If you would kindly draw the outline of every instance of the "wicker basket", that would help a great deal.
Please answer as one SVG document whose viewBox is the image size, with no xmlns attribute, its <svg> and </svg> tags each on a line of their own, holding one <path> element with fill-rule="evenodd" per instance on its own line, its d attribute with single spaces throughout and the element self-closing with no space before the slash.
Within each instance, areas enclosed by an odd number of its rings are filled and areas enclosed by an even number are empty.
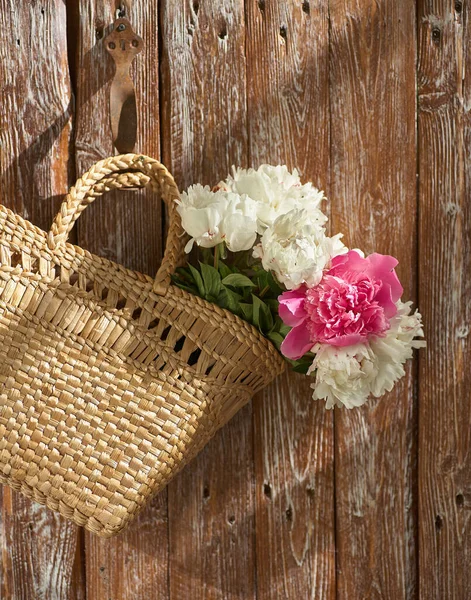
<svg viewBox="0 0 471 600">
<path fill-rule="evenodd" d="M 112 157 L 95 164 L 70 191 L 48 234 L 2 206 L 0 213 L 0 480 L 97 534 L 108 538 L 124 529 L 151 496 L 163 487 L 249 399 L 284 369 L 284 361 L 272 345 L 251 326 L 233 315 L 170 284 L 170 274 L 183 257 L 184 237 L 174 201 L 179 192 L 172 177 L 159 162 L 144 156 L 131 154 Z M 109 189 L 149 185 L 158 190 L 166 202 L 169 216 L 169 232 L 165 255 L 155 280 L 67 243 L 68 234 L 82 211 L 97 197 Z"/>
</svg>

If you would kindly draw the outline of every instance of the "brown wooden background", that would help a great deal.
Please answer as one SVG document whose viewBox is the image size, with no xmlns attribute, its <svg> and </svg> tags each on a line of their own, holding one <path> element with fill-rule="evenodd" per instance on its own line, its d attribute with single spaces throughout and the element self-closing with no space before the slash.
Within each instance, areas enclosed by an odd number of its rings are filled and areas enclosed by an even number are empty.
<svg viewBox="0 0 471 600">
<path fill-rule="evenodd" d="M 299 376 L 284 377 L 244 409 L 143 513 L 128 533 L 110 541 L 100 540 L 4 487 L 1 493 L 1 598 L 22 600 L 111 600 L 132 599 L 184 600 L 361 599 L 366 598 L 443 600 L 471 598 L 471 377 L 470 373 L 471 279 L 471 30 L 469 1 L 438 0 L 135 0 L 126 12 L 147 47 L 134 64 L 140 119 L 137 150 L 163 159 L 182 188 L 193 182 L 216 183 L 234 164 L 287 163 L 328 192 L 332 231 L 345 231 L 348 245 L 398 255 L 405 296 L 418 302 L 425 320 L 428 345 L 394 393 L 359 410 L 330 412 L 310 400 L 308 382 Z M 0 200 L 47 230 L 68 186 L 94 161 L 113 153 L 107 115 L 107 87 L 113 71 L 102 41 L 121 3 L 111 0 L 0 0 Z M 148 273 L 155 273 L 162 249 L 160 207 L 155 198 L 131 192 L 105 197 L 85 212 L 76 231 L 76 241 L 91 250 Z"/>
</svg>

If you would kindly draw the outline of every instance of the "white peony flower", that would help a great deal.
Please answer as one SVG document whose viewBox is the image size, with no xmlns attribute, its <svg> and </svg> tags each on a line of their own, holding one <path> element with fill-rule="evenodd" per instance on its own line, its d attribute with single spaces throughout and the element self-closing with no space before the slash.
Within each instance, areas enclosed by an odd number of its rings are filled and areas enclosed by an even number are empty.
<svg viewBox="0 0 471 600">
<path fill-rule="evenodd" d="M 347 252 L 347 248 L 342 243 L 340 234 L 333 237 L 326 237 L 324 228 L 318 223 L 311 220 L 311 214 L 304 210 L 295 209 L 277 218 L 272 226 L 267 228 L 261 238 L 260 243 L 254 249 L 253 256 L 262 260 L 263 268 L 268 271 L 273 271 L 280 282 L 285 285 L 287 289 L 295 289 L 304 283 L 311 287 L 317 285 L 322 278 L 323 270 L 329 266 L 330 261 L 335 255 Z"/>
<path fill-rule="evenodd" d="M 367 343 L 344 347 L 317 344 L 312 350 L 317 354 L 307 374 L 316 373 L 316 382 L 310 386 L 314 389 L 313 398 L 326 400 L 326 408 L 330 409 L 336 405 L 351 408 L 360 406 L 366 402 L 369 396 L 380 397 L 387 391 L 391 391 L 395 383 L 405 375 L 404 363 L 412 357 L 414 348 L 425 347 L 426 341 L 413 339 L 423 336 L 421 316 L 417 311 L 410 315 L 411 302 L 404 303 L 397 301 L 398 312 L 391 320 L 391 326 L 385 337 L 374 337 Z"/>
<path fill-rule="evenodd" d="M 225 242 L 229 250 L 235 252 L 252 249 L 256 239 L 256 219 L 255 202 L 246 196 L 220 189 L 214 192 L 208 187 L 197 184 L 189 188 L 187 192 L 182 192 L 181 199 L 177 200 L 177 210 L 181 218 L 183 228 L 192 237 L 185 248 L 185 252 L 190 252 L 195 241 L 199 246 L 209 248 Z"/>
<path fill-rule="evenodd" d="M 351 408 L 359 406 L 365 403 L 371 392 L 371 383 L 377 376 L 377 370 L 375 366 L 375 357 L 369 344 L 357 344 L 353 346 L 337 347 L 326 344 L 322 345 L 318 344 L 313 349 L 316 355 L 312 365 L 308 371 L 308 375 L 316 371 L 316 382 L 310 386 L 314 390 L 313 399 L 326 399 L 326 408 L 331 409 L 336 405 Z"/>
<path fill-rule="evenodd" d="M 252 168 L 248 169 L 233 168 L 233 177 L 229 176 L 226 181 L 219 184 L 221 188 L 241 194 L 245 194 L 257 202 L 258 233 L 262 234 L 267 227 L 271 226 L 278 217 L 287 213 L 294 209 L 304 209 L 308 211 L 313 222 L 323 225 L 328 219 L 319 208 L 322 201 L 325 197 L 323 192 L 315 188 L 311 183 L 301 184 L 299 175 L 296 169 L 291 173 L 286 166 L 274 166 L 263 164 L 256 170 Z"/>
</svg>

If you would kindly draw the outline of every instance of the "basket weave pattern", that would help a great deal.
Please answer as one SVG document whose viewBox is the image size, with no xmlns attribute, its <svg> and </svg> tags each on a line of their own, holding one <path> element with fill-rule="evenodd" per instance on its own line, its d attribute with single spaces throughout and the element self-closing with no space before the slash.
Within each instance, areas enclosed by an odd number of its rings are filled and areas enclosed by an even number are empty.
<svg viewBox="0 0 471 600">
<path fill-rule="evenodd" d="M 109 537 L 124 529 L 150 496 L 162 488 L 257 391 L 263 388 L 284 369 L 284 362 L 273 346 L 250 325 L 224 310 L 171 285 L 170 278 L 175 267 L 182 262 L 185 240 L 174 201 L 179 195 L 173 179 L 163 165 L 148 157 L 130 154 L 108 158 L 96 164 L 71 189 L 48 234 L 4 207 L 0 207 L 0 480 L 101 536 Z M 70 231 L 83 210 L 100 195 L 113 188 L 142 187 L 149 184 L 166 201 L 169 218 L 169 232 L 164 259 L 155 279 L 94 255 L 66 242 Z"/>
</svg>

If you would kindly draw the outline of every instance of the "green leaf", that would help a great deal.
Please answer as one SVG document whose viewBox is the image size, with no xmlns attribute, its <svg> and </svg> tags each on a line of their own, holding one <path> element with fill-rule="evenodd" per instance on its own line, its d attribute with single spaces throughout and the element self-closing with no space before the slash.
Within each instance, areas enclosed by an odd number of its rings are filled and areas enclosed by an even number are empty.
<svg viewBox="0 0 471 600">
<path fill-rule="evenodd" d="M 296 362 L 293 367 L 292 370 L 297 373 L 300 373 L 306 375 L 310 365 L 309 363 L 300 362 Z"/>
<path fill-rule="evenodd" d="M 272 329 L 273 325 L 273 318 L 270 310 L 268 306 L 261 300 L 256 296 L 252 294 L 253 304 L 253 324 L 259 328 L 262 333 L 266 334 Z"/>
<path fill-rule="evenodd" d="M 257 283 L 260 290 L 263 290 L 268 284 L 269 286 L 268 281 L 269 273 L 262 269 L 256 273 Z"/>
<path fill-rule="evenodd" d="M 226 276 L 221 282 L 226 286 L 228 285 L 234 287 L 255 287 L 255 285 L 247 276 L 237 273 L 233 273 Z"/>
<path fill-rule="evenodd" d="M 252 322 L 254 326 L 260 329 L 260 307 L 262 302 L 257 296 L 253 295 L 252 294 L 253 304 L 253 309 Z"/>
<path fill-rule="evenodd" d="M 217 299 L 221 288 L 221 277 L 218 271 L 213 267 L 204 263 L 200 263 L 200 267 L 206 293 L 205 296 L 207 300 L 214 301 Z"/>
<path fill-rule="evenodd" d="M 183 290 L 195 295 L 198 295 L 198 291 L 196 287 L 197 286 L 192 286 L 186 285 L 180 281 L 173 279 L 173 283 L 178 287 Z"/>
<path fill-rule="evenodd" d="M 261 314 L 261 327 L 264 334 L 268 333 L 273 327 L 273 317 L 271 312 L 268 306 L 263 301 L 260 308 Z"/>
<path fill-rule="evenodd" d="M 271 291 L 276 295 L 276 297 L 281 294 L 283 290 L 279 283 L 274 277 L 272 273 L 273 272 L 268 272 L 268 275 L 267 282 L 270 287 Z"/>
<path fill-rule="evenodd" d="M 240 310 L 241 308 L 243 318 L 250 323 L 253 323 L 253 304 L 245 303 L 240 303 Z"/>
<path fill-rule="evenodd" d="M 282 325 L 279 328 L 279 330 L 280 334 L 284 336 L 285 338 L 291 329 L 290 327 L 284 324 L 280 324 Z"/>
<path fill-rule="evenodd" d="M 238 315 L 241 314 L 241 308 L 240 310 L 241 300 L 241 296 L 229 288 L 223 286 L 221 289 L 217 299 L 217 304 L 225 308 Z"/>
<path fill-rule="evenodd" d="M 278 300 L 270 298 L 265 299 L 265 297 L 263 300 L 268 307 L 269 307 L 271 311 L 274 315 L 278 315 L 279 305 L 279 304 Z"/>
<path fill-rule="evenodd" d="M 268 339 L 279 349 L 284 339 L 284 338 L 280 333 L 276 332 L 272 331 L 274 332 L 269 332 L 267 335 Z"/>
<path fill-rule="evenodd" d="M 218 267 L 219 272 L 222 278 L 224 278 L 232 274 L 232 272 L 231 268 L 224 263 L 225 262 L 220 261 Z"/>
<path fill-rule="evenodd" d="M 230 301 L 226 293 L 226 289 L 221 289 L 220 293 L 219 294 L 215 303 L 220 307 L 224 309 L 231 310 L 229 305 Z"/>
<path fill-rule="evenodd" d="M 198 246 L 198 251 L 197 260 L 200 262 L 207 264 L 212 264 L 213 260 L 214 260 L 213 249 L 211 248 L 207 248 Z"/>
<path fill-rule="evenodd" d="M 314 359 L 314 356 L 311 352 L 299 359 L 294 361 L 292 360 L 287 361 L 291 364 L 293 371 L 298 373 L 307 374 L 308 369 L 310 368 Z"/>
<path fill-rule="evenodd" d="M 202 277 L 198 270 L 190 264 L 188 265 L 194 280 L 197 286 L 199 295 L 203 298 L 205 298 L 205 286 L 204 286 Z"/>
<path fill-rule="evenodd" d="M 180 267 L 179 266 L 176 270 L 174 275 L 172 276 L 176 278 L 176 279 L 180 279 L 193 284 L 194 280 L 191 274 L 188 270 L 188 268 Z"/>
</svg>

